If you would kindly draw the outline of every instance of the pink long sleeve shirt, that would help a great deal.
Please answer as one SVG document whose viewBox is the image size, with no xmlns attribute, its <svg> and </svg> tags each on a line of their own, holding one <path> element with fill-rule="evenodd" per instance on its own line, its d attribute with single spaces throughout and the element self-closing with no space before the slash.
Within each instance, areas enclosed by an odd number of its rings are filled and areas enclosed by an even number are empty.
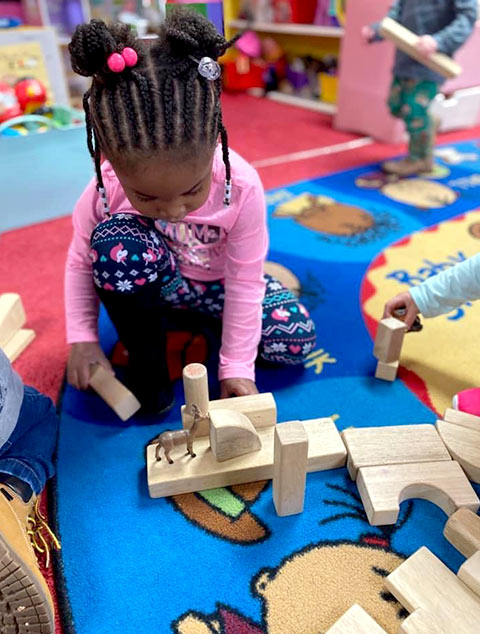
<svg viewBox="0 0 480 634">
<path fill-rule="evenodd" d="M 258 173 L 235 152 L 230 151 L 233 189 L 231 205 L 227 208 L 223 205 L 225 173 L 221 150 L 218 146 L 214 156 L 212 182 L 208 199 L 202 207 L 188 214 L 183 221 L 176 223 L 156 223 L 177 260 L 181 273 L 186 277 L 200 281 L 224 280 L 225 290 L 222 343 L 220 353 L 219 380 L 230 378 L 255 379 L 254 364 L 261 335 L 262 310 L 265 288 L 263 269 L 268 246 L 264 192 Z M 90 237 L 96 225 L 104 219 L 103 207 L 93 179 L 80 198 L 73 212 L 73 238 L 68 252 L 65 277 L 67 343 L 98 341 L 97 319 L 99 303 L 94 290 L 90 255 Z M 103 179 L 112 213 L 138 213 L 128 200 L 110 164 L 106 161 L 102 167 Z"/>
</svg>

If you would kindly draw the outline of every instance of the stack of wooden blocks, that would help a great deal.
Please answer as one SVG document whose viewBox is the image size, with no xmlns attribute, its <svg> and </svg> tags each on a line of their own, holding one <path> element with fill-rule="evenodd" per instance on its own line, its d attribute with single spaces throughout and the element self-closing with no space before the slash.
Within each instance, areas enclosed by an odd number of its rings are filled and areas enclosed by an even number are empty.
<svg viewBox="0 0 480 634">
<path fill-rule="evenodd" d="M 20 295 L 13 293 L 3 293 L 0 297 L 0 346 L 12 363 L 16 359 L 35 338 L 35 332 L 30 329 L 23 328 L 26 322 L 26 316 L 23 304 Z"/>
<path fill-rule="evenodd" d="M 402 321 L 392 317 L 381 320 L 378 326 L 373 353 L 378 361 L 375 377 L 387 381 L 394 381 L 397 374 L 406 327 Z"/>
</svg>

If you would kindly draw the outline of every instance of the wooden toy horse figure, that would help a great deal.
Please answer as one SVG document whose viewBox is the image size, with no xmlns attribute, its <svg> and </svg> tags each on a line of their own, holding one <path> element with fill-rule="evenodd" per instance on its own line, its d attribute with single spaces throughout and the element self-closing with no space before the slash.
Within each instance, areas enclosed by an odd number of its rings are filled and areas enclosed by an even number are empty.
<svg viewBox="0 0 480 634">
<path fill-rule="evenodd" d="M 157 461 L 161 461 L 160 452 L 161 448 L 163 448 L 165 456 L 170 465 L 174 463 L 170 456 L 170 453 L 174 447 L 183 443 L 186 442 L 187 452 L 193 459 L 196 455 L 193 451 L 193 443 L 198 427 L 199 421 L 207 415 L 201 413 L 199 409 L 196 405 L 192 405 L 192 409 L 194 416 L 194 420 L 192 425 L 189 429 L 185 429 L 174 431 L 165 431 L 152 440 L 151 444 L 157 443 L 155 456 Z"/>
</svg>

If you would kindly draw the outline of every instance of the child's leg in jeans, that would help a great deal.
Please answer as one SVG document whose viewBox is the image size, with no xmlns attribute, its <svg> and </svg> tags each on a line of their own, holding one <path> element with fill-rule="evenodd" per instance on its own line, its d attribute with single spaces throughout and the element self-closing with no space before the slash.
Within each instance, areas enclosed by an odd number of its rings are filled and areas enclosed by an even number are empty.
<svg viewBox="0 0 480 634">
<path fill-rule="evenodd" d="M 412 160 L 432 159 L 435 133 L 435 122 L 429 112 L 429 108 L 438 91 L 438 86 L 435 82 L 427 81 L 410 81 L 405 91 L 405 120 L 410 139 L 409 144 L 409 155 Z"/>
<path fill-rule="evenodd" d="M 47 481 L 54 473 L 53 456 L 56 444 L 58 424 L 55 408 L 51 400 L 31 387 L 25 387 L 23 401 L 16 427 L 5 445 L 0 448 L 0 482 L 9 483 L 25 499 L 27 493 L 38 495 L 43 489 Z"/>
<path fill-rule="evenodd" d="M 285 288 L 280 282 L 268 275 L 265 276 L 267 283 L 265 298 L 263 304 L 263 314 L 262 337 L 260 347 L 260 354 L 263 359 L 271 362 L 289 365 L 298 365 L 303 363 L 316 344 L 316 337 L 315 326 L 307 310 L 290 291 Z"/>
<path fill-rule="evenodd" d="M 140 401 L 145 412 L 161 413 L 168 410 L 173 403 L 173 392 L 170 382 L 166 359 L 166 344 L 165 309 L 177 294 L 185 291 L 187 285 L 179 273 L 174 259 L 162 237 L 155 229 L 154 221 L 137 215 L 119 213 L 98 225 L 92 234 L 91 241 L 94 281 L 98 296 L 104 305 L 116 329 L 120 339 L 129 352 L 129 371 L 127 383 Z"/>
</svg>

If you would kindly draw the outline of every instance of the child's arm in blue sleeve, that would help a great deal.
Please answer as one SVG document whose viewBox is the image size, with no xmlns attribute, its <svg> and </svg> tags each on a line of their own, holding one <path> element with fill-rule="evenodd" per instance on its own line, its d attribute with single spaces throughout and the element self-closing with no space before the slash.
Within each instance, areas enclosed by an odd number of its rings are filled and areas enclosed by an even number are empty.
<svg viewBox="0 0 480 634">
<path fill-rule="evenodd" d="M 471 34 L 477 19 L 478 7 L 478 0 L 454 0 L 455 18 L 452 22 L 440 31 L 432 35 L 437 42 L 438 46 L 438 51 L 452 56 L 456 50 L 462 46 Z"/>
<path fill-rule="evenodd" d="M 461 263 L 430 278 L 418 286 L 410 288 L 410 292 L 421 313 L 426 317 L 433 317 L 447 313 L 468 301 L 480 299 L 480 253 Z"/>
</svg>

